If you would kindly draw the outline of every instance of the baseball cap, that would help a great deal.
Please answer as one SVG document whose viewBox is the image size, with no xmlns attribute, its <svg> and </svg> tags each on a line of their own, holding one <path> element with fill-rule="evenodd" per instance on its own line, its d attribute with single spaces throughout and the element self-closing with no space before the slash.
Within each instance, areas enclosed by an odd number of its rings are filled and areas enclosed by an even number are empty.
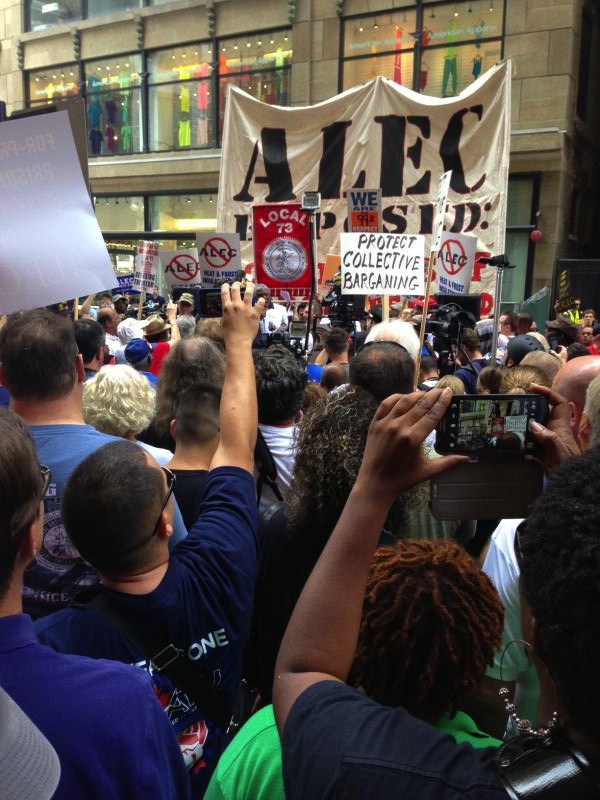
<svg viewBox="0 0 600 800">
<path fill-rule="evenodd" d="M 58 756 L 51 744 L 37 727 L 4 690 L 0 688 L 0 796 L 14 800 L 48 800 L 53 796 L 60 777 L 60 764 Z"/>
<path fill-rule="evenodd" d="M 117 294 L 113 296 L 112 299 L 113 304 L 121 300 L 126 300 L 125 296 L 122 294 Z"/>
<path fill-rule="evenodd" d="M 506 350 L 506 354 L 507 360 L 511 360 L 517 366 L 528 353 L 536 351 L 544 351 L 543 344 L 533 337 L 526 334 L 509 338 Z"/>
<path fill-rule="evenodd" d="M 131 364 L 136 364 L 144 360 L 152 351 L 150 344 L 145 339 L 139 338 L 134 338 L 125 346 L 124 354 L 127 361 Z"/>
<path fill-rule="evenodd" d="M 180 297 L 179 296 L 179 300 L 180 304 L 182 302 L 187 303 L 194 307 L 195 303 L 193 295 L 190 293 L 182 293 Z"/>
<path fill-rule="evenodd" d="M 122 344 L 125 345 L 134 338 L 141 338 L 143 330 L 149 322 L 146 320 L 138 320 L 134 318 L 127 318 L 122 320 L 117 327 L 117 334 Z"/>
</svg>

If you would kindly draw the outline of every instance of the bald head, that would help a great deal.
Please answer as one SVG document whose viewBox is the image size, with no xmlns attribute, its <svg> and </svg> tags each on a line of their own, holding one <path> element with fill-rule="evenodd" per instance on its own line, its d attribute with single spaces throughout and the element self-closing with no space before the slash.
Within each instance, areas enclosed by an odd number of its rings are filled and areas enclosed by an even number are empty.
<svg viewBox="0 0 600 800">
<path fill-rule="evenodd" d="M 600 372 L 600 356 L 593 356 L 589 355 L 573 359 L 565 364 L 557 373 L 552 383 L 552 389 L 568 399 L 571 409 L 571 426 L 574 436 L 578 435 L 579 422 L 584 408 L 587 388 L 591 382 Z"/>
</svg>

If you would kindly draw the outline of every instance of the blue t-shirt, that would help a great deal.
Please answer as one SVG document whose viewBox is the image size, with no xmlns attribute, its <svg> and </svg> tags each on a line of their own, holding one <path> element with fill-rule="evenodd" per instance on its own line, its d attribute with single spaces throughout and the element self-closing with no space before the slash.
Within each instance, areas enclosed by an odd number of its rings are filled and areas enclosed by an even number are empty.
<svg viewBox="0 0 600 800">
<path fill-rule="evenodd" d="M 54 800 L 104 800 L 108 798 L 128 800 L 176 800 L 189 797 L 189 781 L 176 739 L 154 695 L 151 683 L 143 673 L 122 664 L 59 654 L 37 642 L 30 617 L 20 614 L 0 619 L 0 684 L 25 712 L 53 745 L 60 759 L 61 776 Z"/>
<path fill-rule="evenodd" d="M 85 458 L 107 443 L 123 440 L 101 433 L 90 425 L 50 424 L 29 426 L 40 462 L 51 469 L 52 477 L 44 502 L 44 528 L 42 545 L 36 558 L 27 569 L 24 577 L 23 600 L 24 611 L 35 618 L 66 606 L 82 588 L 98 582 L 98 576 L 95 570 L 84 561 L 70 541 L 62 524 L 60 505 L 65 483 L 72 472 Z M 187 535 L 179 509 L 174 507 L 174 545 Z"/>
<path fill-rule="evenodd" d="M 468 744 L 458 745 L 450 735 L 441 733 L 402 709 L 382 706 L 342 683 L 322 681 L 306 689 L 293 704 L 287 719 L 282 739 L 284 786 L 288 800 L 311 800 L 338 797 L 347 800 L 415 798 L 419 800 L 507 800 L 507 795 L 497 776 L 494 764 L 495 748 L 474 749 Z"/>
<path fill-rule="evenodd" d="M 257 515 L 255 485 L 252 475 L 240 468 L 224 467 L 210 471 L 206 481 L 199 517 L 186 539 L 172 551 L 166 575 L 155 590 L 145 595 L 124 594 L 102 587 L 102 591 L 128 611 L 129 618 L 151 619 L 155 628 L 178 648 L 182 648 L 202 676 L 225 696 L 232 708 L 241 675 L 244 646 L 249 632 L 258 567 Z M 153 672 L 142 651 L 105 616 L 93 608 L 69 608 L 46 617 L 35 624 L 39 640 L 59 651 L 135 663 L 151 672 L 160 701 L 176 731 L 192 783 L 194 797 L 202 797 L 216 763 L 229 739 L 186 694 L 175 687 L 167 677 Z"/>
</svg>

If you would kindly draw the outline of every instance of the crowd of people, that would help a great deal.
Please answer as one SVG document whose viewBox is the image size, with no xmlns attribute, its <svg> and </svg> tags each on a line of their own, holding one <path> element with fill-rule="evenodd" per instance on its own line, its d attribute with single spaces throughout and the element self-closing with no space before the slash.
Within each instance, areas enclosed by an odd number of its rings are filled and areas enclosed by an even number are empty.
<svg viewBox="0 0 600 800">
<path fill-rule="evenodd" d="M 600 474 L 600 331 L 592 311 L 556 316 L 540 334 L 529 314 L 503 311 L 494 354 L 489 318 L 457 328 L 444 351 L 430 333 L 419 343 L 420 316 L 402 303 L 392 304 L 388 320 L 376 306 L 359 325 L 325 315 L 319 305 L 278 303 L 266 286 L 221 286 L 222 318 L 197 318 L 194 295 L 185 292 L 174 305 L 152 291 L 146 319 L 128 315 L 129 299 L 107 293 L 84 302 L 75 321 L 48 308 L 25 311 L 3 318 L 0 333 L 0 681 L 0 795 L 28 798 L 187 798 L 266 800 L 333 798 L 593 798 L 600 796 L 597 675 L 600 669 L 600 542 L 595 474 Z M 440 456 L 432 446 L 436 427 L 456 394 L 534 394 L 549 401 L 549 420 L 530 423 L 546 476 L 543 492 L 524 518 L 476 520 L 465 505 L 463 519 L 437 520 L 429 510 L 430 481 L 466 463 L 466 455 Z M 483 436 L 473 418 L 464 440 Z M 29 766 L 17 754 L 30 747 Z M 511 463 L 498 461 L 498 476 Z"/>
</svg>

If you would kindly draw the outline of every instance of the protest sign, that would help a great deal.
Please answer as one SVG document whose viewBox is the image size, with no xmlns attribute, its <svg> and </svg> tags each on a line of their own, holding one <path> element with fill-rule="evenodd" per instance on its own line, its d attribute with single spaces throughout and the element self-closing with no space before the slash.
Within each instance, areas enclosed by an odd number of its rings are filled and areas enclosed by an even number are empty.
<svg viewBox="0 0 600 800">
<path fill-rule="evenodd" d="M 382 227 L 381 212 L 381 190 L 369 190 L 349 189 L 347 193 L 348 215 L 348 232 L 376 232 L 381 231 Z"/>
<path fill-rule="evenodd" d="M 8 121 L 0 123 L 0 314 L 48 305 L 107 289 L 115 285 L 116 277 L 83 179 L 66 111 Z"/>
<path fill-rule="evenodd" d="M 281 205 L 272 204 L 253 206 L 254 255 L 257 283 L 263 283 L 272 288 L 310 288 L 312 280 L 312 266 L 310 242 L 310 213 L 301 209 L 301 204 L 291 204 Z"/>
<path fill-rule="evenodd" d="M 124 292 L 132 293 L 133 287 L 134 273 L 129 273 L 125 275 L 121 275 L 117 276 L 118 284 L 118 293 L 126 293 Z"/>
<path fill-rule="evenodd" d="M 187 250 L 173 251 L 162 250 L 160 253 L 160 259 L 166 284 L 170 290 L 176 286 L 185 286 L 190 289 L 202 287 L 202 283 L 198 259 L 198 253 L 195 247 Z"/>
<path fill-rule="evenodd" d="M 433 240 L 431 247 L 431 252 L 438 252 L 440 246 L 444 228 L 444 223 L 452 172 L 448 171 L 443 174 L 440 179 L 434 207 Z"/>
<path fill-rule="evenodd" d="M 477 241 L 475 237 L 444 232 L 440 239 L 440 243 L 435 262 L 439 291 L 443 293 L 458 294 L 466 293 L 470 284 L 474 266 Z"/>
<path fill-rule="evenodd" d="M 423 236 L 415 236 L 391 234 L 345 233 L 341 235 L 341 294 L 365 295 L 370 294 L 388 295 L 393 294 L 422 294 L 424 290 L 424 254 L 425 240 Z"/>
<path fill-rule="evenodd" d="M 158 249 L 158 243 L 149 241 L 139 240 L 135 260 L 135 270 L 132 284 L 132 288 L 141 292 L 146 292 L 152 289 L 156 282 L 157 278 L 157 274 L 160 264 Z"/>
<path fill-rule="evenodd" d="M 203 232 L 196 235 L 199 263 L 203 287 L 214 287 L 224 280 L 232 281 L 237 278 L 242 267 L 239 235 L 235 233 L 209 233 Z"/>
<path fill-rule="evenodd" d="M 339 254 L 339 235 L 347 226 L 347 192 L 358 185 L 381 188 L 383 232 L 425 235 L 427 253 L 432 241 L 434 204 L 440 175 L 452 171 L 444 221 L 447 232 L 472 234 L 478 238 L 478 249 L 496 254 L 504 252 L 510 123 L 510 62 L 503 62 L 491 68 L 456 97 L 439 99 L 415 93 L 383 77 L 349 90 L 315 106 L 283 108 L 264 104 L 230 85 L 226 107 L 216 226 L 240 233 L 244 263 L 252 259 L 251 211 L 253 204 L 295 202 L 308 190 L 319 190 L 322 201 L 318 222 L 317 261 L 324 262 L 327 254 Z M 469 291 L 493 295 L 496 270 L 477 264 Z"/>
</svg>

